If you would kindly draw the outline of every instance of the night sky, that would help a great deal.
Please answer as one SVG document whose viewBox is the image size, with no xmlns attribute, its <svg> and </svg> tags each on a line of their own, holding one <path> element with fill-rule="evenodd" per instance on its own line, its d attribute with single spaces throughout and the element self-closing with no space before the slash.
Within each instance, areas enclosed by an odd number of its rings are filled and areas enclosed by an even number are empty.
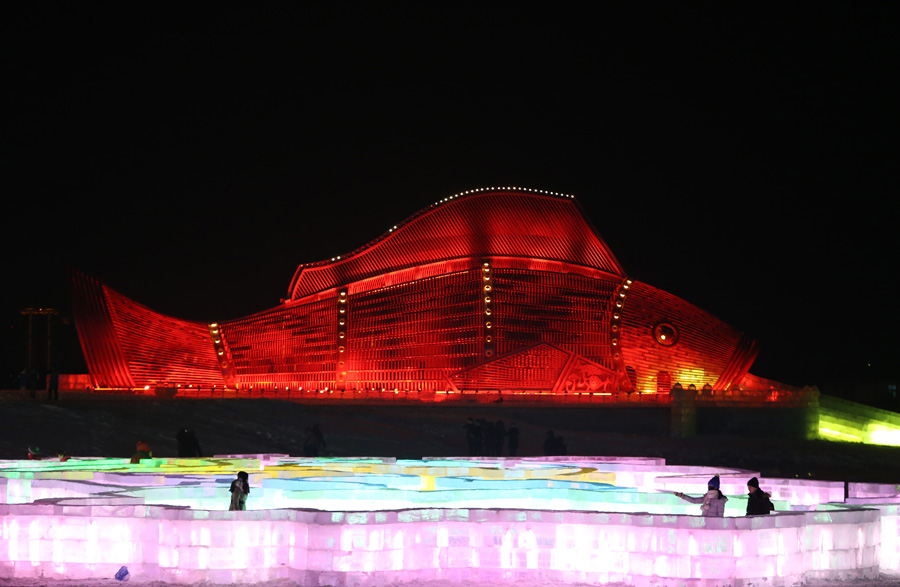
<svg viewBox="0 0 900 587">
<path fill-rule="evenodd" d="M 329 3 L 249 3 L 230 11 L 221 7 L 111 12 L 71 4 L 21 9 L 2 18 L 3 286 L 4 378 L 21 371 L 26 344 L 22 307 L 66 307 L 65 268 L 77 267 L 156 311 L 197 321 L 228 320 L 273 307 L 284 296 L 297 265 L 348 253 L 442 197 L 476 187 L 519 186 L 574 194 L 631 277 L 665 289 L 717 315 L 763 344 L 753 374 L 841 395 L 858 382 L 897 382 L 898 338 L 897 154 L 900 71 L 900 4 L 845 2 L 746 4 L 623 3 L 585 11 L 574 4 L 528 9 L 521 3 Z M 72 325 L 58 322 L 57 354 L 64 370 L 84 370 Z"/>
</svg>

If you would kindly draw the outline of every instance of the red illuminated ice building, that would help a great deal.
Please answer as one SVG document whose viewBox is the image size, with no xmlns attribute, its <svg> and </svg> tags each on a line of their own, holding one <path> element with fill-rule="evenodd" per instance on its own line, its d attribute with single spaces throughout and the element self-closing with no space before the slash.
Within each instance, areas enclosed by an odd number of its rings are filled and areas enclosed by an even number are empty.
<svg viewBox="0 0 900 587">
<path fill-rule="evenodd" d="M 291 281 L 285 301 L 276 307 L 239 319 L 209 324 L 178 319 L 159 314 L 83 274 L 73 274 L 73 298 L 79 335 L 94 387 L 126 389 L 190 386 L 211 389 L 349 393 L 386 390 L 437 399 L 447 393 L 570 394 L 601 396 L 668 393 L 675 384 L 723 391 L 743 381 L 757 353 L 756 344 L 722 321 L 670 293 L 630 279 L 573 198 L 562 194 L 517 188 L 485 188 L 454 195 L 419 212 L 378 239 L 332 260 L 300 265 Z"/>
</svg>

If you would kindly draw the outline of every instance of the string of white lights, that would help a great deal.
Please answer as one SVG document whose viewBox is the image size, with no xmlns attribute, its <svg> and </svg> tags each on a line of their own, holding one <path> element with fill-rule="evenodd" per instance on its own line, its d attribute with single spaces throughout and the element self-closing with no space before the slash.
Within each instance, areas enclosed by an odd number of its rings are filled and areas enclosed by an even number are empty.
<svg viewBox="0 0 900 587">
<path fill-rule="evenodd" d="M 489 187 L 477 188 L 460 192 L 444 198 L 432 204 L 427 210 L 464 196 L 502 191 L 523 192 L 553 196 L 564 198 L 575 199 L 574 195 L 554 191 L 520 187 L 508 187 Z M 358 254 L 390 235 L 401 226 L 407 223 L 421 214 L 424 210 L 415 214 L 399 225 L 395 225 L 389 228 L 385 234 L 364 246 L 348 254 L 342 255 L 345 260 Z M 339 255 L 327 260 L 307 263 L 302 265 L 302 267 L 320 266 L 328 263 L 337 261 L 343 258 Z"/>
</svg>

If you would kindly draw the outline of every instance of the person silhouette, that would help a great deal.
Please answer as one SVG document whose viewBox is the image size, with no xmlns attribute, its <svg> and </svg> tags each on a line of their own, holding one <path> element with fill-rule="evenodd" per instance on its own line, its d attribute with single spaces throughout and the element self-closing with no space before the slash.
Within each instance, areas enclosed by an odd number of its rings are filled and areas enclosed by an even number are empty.
<svg viewBox="0 0 900 587">
<path fill-rule="evenodd" d="M 543 446 L 543 452 L 545 456 L 552 456 L 556 454 L 556 440 L 554 434 L 552 430 L 548 430 L 547 435 L 544 441 Z"/>
<path fill-rule="evenodd" d="M 697 504 L 701 504 L 701 515 L 704 517 L 724 517 L 724 509 L 728 498 L 721 493 L 720 488 L 720 477 L 716 475 L 709 480 L 707 493 L 699 497 L 688 496 L 681 492 L 676 492 L 675 495 L 680 498 L 691 503 Z"/>
<path fill-rule="evenodd" d="M 233 480 L 230 488 L 231 496 L 229 511 L 242 511 L 246 510 L 246 501 L 249 495 L 250 490 L 249 483 L 249 477 L 246 472 L 242 471 L 237 473 L 237 478 Z"/>
<path fill-rule="evenodd" d="M 131 463 L 134 464 L 140 463 L 141 459 L 147 459 L 152 458 L 152 451 L 149 446 L 147 442 L 143 441 L 138 441 L 136 444 L 136 452 L 132 455 L 131 459 Z"/>
<path fill-rule="evenodd" d="M 59 371 L 54 367 L 52 367 L 48 375 L 47 388 L 48 393 L 47 400 L 50 401 L 59 399 Z"/>
<path fill-rule="evenodd" d="M 179 430 L 176 435 L 176 439 L 178 443 L 178 457 L 201 457 L 202 454 L 198 439 L 194 430 L 184 428 Z"/>
<path fill-rule="evenodd" d="M 517 456 L 517 453 L 519 445 L 519 430 L 517 427 L 514 421 L 507 431 L 509 456 L 513 457 Z"/>
</svg>

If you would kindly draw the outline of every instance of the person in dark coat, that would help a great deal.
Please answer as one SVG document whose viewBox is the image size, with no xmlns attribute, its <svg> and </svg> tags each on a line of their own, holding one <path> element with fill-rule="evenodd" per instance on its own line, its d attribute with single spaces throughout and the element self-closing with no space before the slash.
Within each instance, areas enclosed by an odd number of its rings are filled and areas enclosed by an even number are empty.
<svg viewBox="0 0 900 587">
<path fill-rule="evenodd" d="M 761 490 L 759 484 L 757 477 L 752 477 L 747 484 L 749 493 L 748 498 L 746 515 L 765 515 L 774 510 L 774 506 L 770 500 L 770 494 Z"/>
<path fill-rule="evenodd" d="M 303 453 L 304 457 L 318 457 L 318 447 L 315 436 L 311 427 L 306 427 L 304 432 Z"/>
<path fill-rule="evenodd" d="M 48 395 L 47 400 L 59 400 L 59 374 L 56 368 L 54 366 L 48 375 L 47 387 Z"/>
<path fill-rule="evenodd" d="M 517 456 L 518 446 L 519 448 L 519 430 L 514 422 L 507 432 L 508 439 L 508 443 L 509 455 L 513 457 Z"/>
<path fill-rule="evenodd" d="M 468 456 L 479 456 L 480 452 L 480 429 L 471 416 L 467 420 L 465 427 L 466 435 L 466 440 L 468 448 Z"/>
<path fill-rule="evenodd" d="M 317 423 L 310 427 L 306 428 L 305 432 L 303 452 L 305 457 L 318 457 L 320 453 L 320 448 L 324 449 L 326 445 L 325 437 L 318 423 Z"/>
<path fill-rule="evenodd" d="M 547 435 L 544 441 L 543 446 L 543 452 L 545 456 L 552 456 L 556 455 L 557 443 L 554 434 L 552 430 L 548 430 Z"/>
<path fill-rule="evenodd" d="M 555 439 L 555 446 L 553 454 L 559 456 L 567 456 L 568 452 L 567 446 L 562 436 L 557 436 Z"/>
<path fill-rule="evenodd" d="M 493 425 L 484 418 L 479 418 L 478 423 L 480 432 L 479 434 L 480 444 L 478 456 L 491 456 Z"/>
<path fill-rule="evenodd" d="M 482 455 L 487 456 L 494 456 L 495 440 L 495 435 L 494 424 L 486 420 L 482 419 L 481 421 L 482 433 Z"/>
<path fill-rule="evenodd" d="M 176 438 L 178 443 L 178 457 L 201 457 L 202 455 L 200 445 L 195 432 L 191 429 L 182 429 L 177 432 Z"/>
<path fill-rule="evenodd" d="M 505 427 L 503 420 L 498 420 L 494 423 L 493 430 L 493 448 L 492 452 L 494 456 L 502 456 L 504 440 L 507 433 Z"/>
<path fill-rule="evenodd" d="M 35 369 L 31 369 L 28 373 L 28 388 L 31 398 L 36 398 L 36 392 L 39 378 L 38 373 Z"/>
</svg>

